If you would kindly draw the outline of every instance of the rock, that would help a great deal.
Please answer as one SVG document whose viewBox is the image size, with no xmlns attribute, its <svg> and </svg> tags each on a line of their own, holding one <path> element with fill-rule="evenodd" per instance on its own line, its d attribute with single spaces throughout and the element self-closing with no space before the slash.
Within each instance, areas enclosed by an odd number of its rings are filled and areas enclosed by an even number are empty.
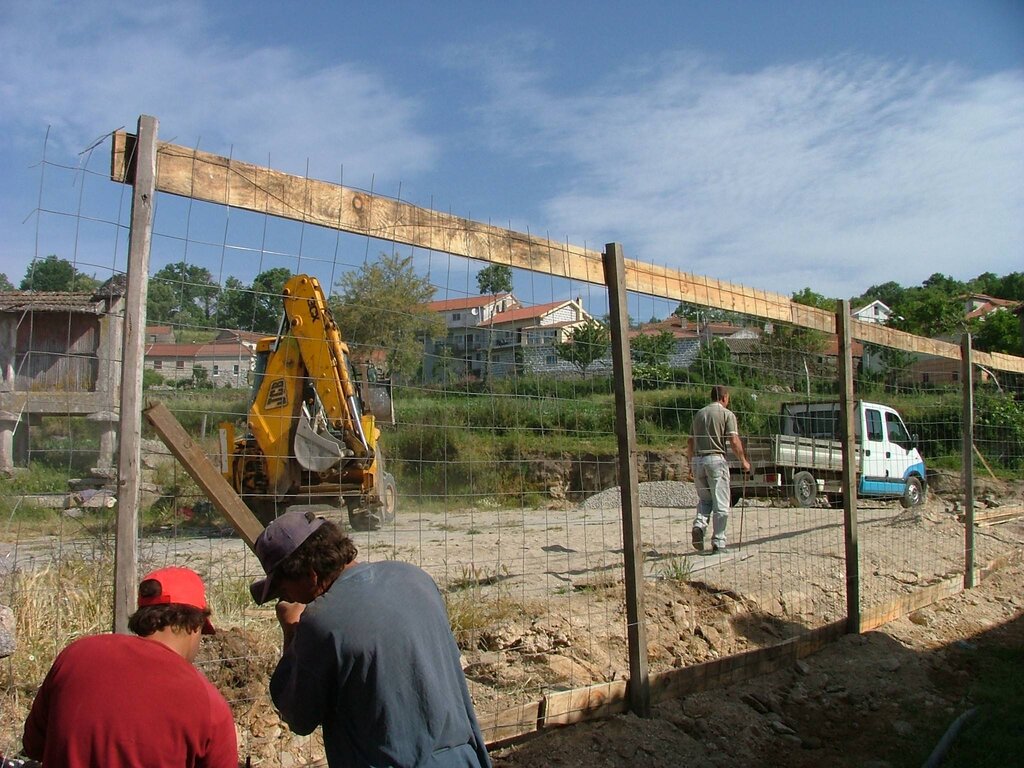
<svg viewBox="0 0 1024 768">
<path fill-rule="evenodd" d="M 892 723 L 894 731 L 900 736 L 906 738 L 912 736 L 914 732 L 914 728 L 908 721 L 897 720 Z"/>
<path fill-rule="evenodd" d="M 911 613 L 908 617 L 911 622 L 920 626 L 928 626 L 932 624 L 932 616 L 927 610 L 919 610 Z"/>
<path fill-rule="evenodd" d="M 757 694 L 752 693 L 748 693 L 741 696 L 739 699 L 760 714 L 767 714 L 770 710 L 768 706 Z"/>
<path fill-rule="evenodd" d="M 809 736 L 801 739 L 801 748 L 808 750 L 816 750 L 822 748 L 822 741 L 820 738 L 813 736 Z"/>
<path fill-rule="evenodd" d="M 0 605 L 0 658 L 5 658 L 12 655 L 16 649 L 16 624 L 14 612 L 11 608 L 5 605 Z"/>
<path fill-rule="evenodd" d="M 795 735 L 795 731 L 780 720 L 774 719 L 769 721 L 772 730 L 779 734 L 786 735 Z"/>
<path fill-rule="evenodd" d="M 885 672 L 892 673 L 900 669 L 901 663 L 897 658 L 888 658 L 881 662 L 880 666 Z"/>
<path fill-rule="evenodd" d="M 695 630 L 695 634 L 704 639 L 712 650 L 718 651 L 722 650 L 722 635 L 720 631 L 712 625 L 705 625 L 701 624 Z"/>
<path fill-rule="evenodd" d="M 806 662 L 801 659 L 797 659 L 794 665 L 797 672 L 802 675 L 807 675 L 810 671 L 810 666 Z"/>
</svg>

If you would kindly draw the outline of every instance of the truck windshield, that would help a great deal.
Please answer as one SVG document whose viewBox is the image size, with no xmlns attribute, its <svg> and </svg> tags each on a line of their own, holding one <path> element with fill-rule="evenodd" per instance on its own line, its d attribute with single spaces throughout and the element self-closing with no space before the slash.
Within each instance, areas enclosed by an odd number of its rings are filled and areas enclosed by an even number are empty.
<svg viewBox="0 0 1024 768">
<path fill-rule="evenodd" d="M 905 447 L 909 447 L 911 443 L 910 436 L 904 425 L 897 415 L 893 413 L 885 413 L 887 435 L 890 442 Z"/>
</svg>

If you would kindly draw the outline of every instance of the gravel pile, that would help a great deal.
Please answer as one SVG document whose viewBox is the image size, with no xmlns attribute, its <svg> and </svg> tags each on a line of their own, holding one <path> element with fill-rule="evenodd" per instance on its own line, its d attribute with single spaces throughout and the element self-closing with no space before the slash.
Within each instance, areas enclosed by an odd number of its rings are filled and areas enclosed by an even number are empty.
<svg viewBox="0 0 1024 768">
<path fill-rule="evenodd" d="M 675 481 L 654 481 L 639 483 L 639 502 L 642 507 L 695 508 L 698 500 L 694 484 Z M 579 509 L 592 510 L 620 507 L 621 489 L 617 486 L 605 490 L 586 499 L 579 505 Z"/>
</svg>

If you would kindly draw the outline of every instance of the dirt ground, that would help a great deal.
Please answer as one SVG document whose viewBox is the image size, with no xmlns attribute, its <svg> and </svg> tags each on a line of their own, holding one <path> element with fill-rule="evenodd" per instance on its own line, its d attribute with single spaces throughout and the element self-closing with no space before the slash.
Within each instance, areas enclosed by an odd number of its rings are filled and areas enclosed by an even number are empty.
<svg viewBox="0 0 1024 768">
<path fill-rule="evenodd" d="M 781 671 L 736 685 L 659 703 L 648 720 L 627 714 L 547 732 L 525 743 L 494 752 L 494 762 L 499 768 L 553 766 L 569 768 L 630 765 L 634 768 L 667 768 L 671 766 L 842 766 L 879 768 L 921 765 L 950 724 L 971 705 L 970 690 L 976 672 L 971 660 L 982 645 L 1024 647 L 1024 566 L 1018 559 L 974 588 L 860 636 L 851 635 Z"/>
<path fill-rule="evenodd" d="M 976 529 L 977 564 L 1003 557 L 1011 562 L 976 588 L 860 636 L 848 636 L 782 671 L 743 683 L 659 703 L 648 720 L 627 714 L 550 731 L 494 753 L 496 766 L 650 766 L 789 765 L 918 766 L 947 727 L 969 704 L 972 651 L 981 643 L 1020 643 L 1024 638 L 1024 568 L 1016 554 L 1024 550 L 1024 522 L 1019 519 Z M 408 517 L 392 531 L 357 534 L 365 557 L 397 556 L 423 564 L 446 591 L 458 617 L 460 599 L 477 607 L 511 599 L 516 609 L 459 633 L 468 681 L 483 723 L 493 713 L 538 700 L 544 693 L 628 678 L 618 509 L 593 505 L 543 510 L 454 510 L 442 517 Z M 673 508 L 643 508 L 646 625 L 651 672 L 656 673 L 770 645 L 841 617 L 845 609 L 841 509 L 794 510 L 752 500 L 742 509 L 743 539 L 735 530 L 727 557 L 693 553 L 689 540 L 689 514 Z M 891 502 L 862 505 L 859 514 L 863 604 L 883 603 L 955 574 L 963 559 L 963 531 L 953 499 L 935 492 L 924 507 L 908 511 Z M 314 764 L 323 754 L 319 738 L 294 738 L 278 720 L 266 697 L 266 679 L 277 656 L 273 644 L 257 649 L 244 631 L 231 629 L 204 650 L 211 662 L 204 669 L 234 704 L 245 756 L 255 765 Z M 1020 508 L 1020 485 L 985 490 L 989 504 L 979 502 L 979 510 Z"/>
<path fill-rule="evenodd" d="M 624 715 L 553 730 L 493 753 L 496 766 L 610 766 L 827 765 L 884 767 L 920 764 L 950 722 L 969 705 L 972 651 L 981 643 L 1024 641 L 1024 565 L 1015 557 L 1024 550 L 1024 522 L 1019 518 L 976 529 L 976 563 L 1007 557 L 1011 562 L 975 588 L 860 636 L 848 636 L 784 670 L 746 682 L 657 704 L 650 719 Z M 447 597 L 480 721 L 514 706 L 538 701 L 546 693 L 628 678 L 620 514 L 614 490 L 585 504 L 511 510 L 481 503 L 444 512 L 406 512 L 390 530 L 354 533 L 362 559 L 399 558 L 420 564 L 435 577 Z M 825 507 L 799 510 L 750 499 L 732 513 L 729 555 L 695 554 L 689 540 L 692 487 L 674 482 L 650 487 L 658 493 L 642 506 L 646 627 L 651 672 L 657 673 L 768 646 L 841 618 L 846 608 L 842 511 Z M 893 502 L 862 503 L 859 512 L 859 555 L 863 605 L 881 604 L 947 578 L 963 567 L 963 532 L 953 491 L 946 496 L 938 483 L 925 506 L 906 511 Z M 293 736 L 277 717 L 267 695 L 267 681 L 279 654 L 272 610 L 250 610 L 244 626 L 226 627 L 205 641 L 198 663 L 229 700 L 235 713 L 242 760 L 256 766 L 314 765 L 324 756 L 321 738 Z M 230 575 L 254 576 L 255 561 L 236 538 L 146 540 L 145 557 L 193 565 L 213 583 Z M 1024 506 L 1021 483 L 982 488 L 978 511 Z"/>
</svg>

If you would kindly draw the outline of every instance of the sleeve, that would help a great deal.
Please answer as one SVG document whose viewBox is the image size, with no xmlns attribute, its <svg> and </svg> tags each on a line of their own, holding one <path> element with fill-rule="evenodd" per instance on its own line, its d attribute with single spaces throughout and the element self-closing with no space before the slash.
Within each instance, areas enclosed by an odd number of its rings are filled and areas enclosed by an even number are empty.
<svg viewBox="0 0 1024 768">
<path fill-rule="evenodd" d="M 202 761 L 197 764 L 204 768 L 238 768 L 238 757 L 236 731 L 232 713 L 226 701 L 216 688 L 204 678 L 209 696 L 210 720 L 210 735 L 206 753 Z"/>
<path fill-rule="evenodd" d="M 739 434 L 737 418 L 732 411 L 727 411 L 726 426 L 726 435 L 737 435 Z"/>
<path fill-rule="evenodd" d="M 33 760 L 42 761 L 45 748 L 49 710 L 51 681 L 62 658 L 58 656 L 36 694 L 28 717 L 25 722 L 22 741 L 24 754 Z"/>
<path fill-rule="evenodd" d="M 309 735 L 323 720 L 324 714 L 333 710 L 331 693 L 338 685 L 335 661 L 338 653 L 329 635 L 324 634 L 305 614 L 300 621 L 291 644 L 286 648 L 270 681 L 271 697 L 282 718 L 294 732 L 300 735 Z"/>
</svg>

